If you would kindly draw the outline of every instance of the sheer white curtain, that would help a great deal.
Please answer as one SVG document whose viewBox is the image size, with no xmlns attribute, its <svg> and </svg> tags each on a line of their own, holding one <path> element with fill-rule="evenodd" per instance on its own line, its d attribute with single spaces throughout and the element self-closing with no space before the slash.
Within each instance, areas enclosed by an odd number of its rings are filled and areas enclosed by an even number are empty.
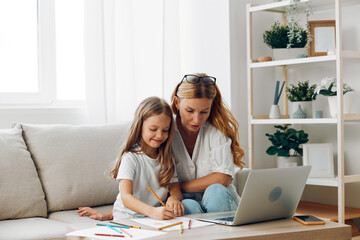
<svg viewBox="0 0 360 240">
<path fill-rule="evenodd" d="M 217 77 L 217 83 L 226 101 L 230 104 L 230 61 L 229 6 L 228 1 L 218 0 L 85 0 L 85 56 L 88 116 L 88 123 L 115 123 L 131 120 L 138 103 L 146 97 L 155 95 L 169 100 L 173 89 L 180 80 L 182 75 L 187 73 L 204 72 Z"/>
<path fill-rule="evenodd" d="M 85 50 L 87 94 L 88 123 L 116 123 L 131 120 L 134 112 L 140 101 L 146 97 L 154 95 L 162 97 L 163 93 L 163 15 L 164 0 L 86 0 L 85 5 Z"/>
</svg>

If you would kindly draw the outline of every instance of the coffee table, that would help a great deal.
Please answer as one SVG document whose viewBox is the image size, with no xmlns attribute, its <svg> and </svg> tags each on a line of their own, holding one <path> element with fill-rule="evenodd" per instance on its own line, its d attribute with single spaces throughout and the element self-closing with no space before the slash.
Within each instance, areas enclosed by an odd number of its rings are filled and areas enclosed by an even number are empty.
<svg viewBox="0 0 360 240">
<path fill-rule="evenodd" d="M 327 220 L 325 225 L 317 225 L 305 226 L 289 218 L 258 223 L 239 226 L 229 226 L 217 225 L 219 224 L 203 227 L 195 228 L 188 230 L 184 230 L 182 234 L 177 231 L 170 231 L 165 235 L 154 238 L 146 238 L 150 240 L 155 239 L 161 240 L 170 239 L 194 239 L 198 240 L 219 239 L 229 239 L 252 240 L 351 240 L 351 226 Z M 133 222 L 129 220 L 123 220 L 124 223 L 136 225 L 140 226 L 144 229 L 154 230 L 153 228 Z M 89 239 L 82 237 L 68 237 L 68 240 L 84 240 Z M 186 216 L 192 218 L 202 215 L 200 214 L 192 215 Z M 207 213 L 203 215 L 208 215 L 212 213 Z"/>
</svg>

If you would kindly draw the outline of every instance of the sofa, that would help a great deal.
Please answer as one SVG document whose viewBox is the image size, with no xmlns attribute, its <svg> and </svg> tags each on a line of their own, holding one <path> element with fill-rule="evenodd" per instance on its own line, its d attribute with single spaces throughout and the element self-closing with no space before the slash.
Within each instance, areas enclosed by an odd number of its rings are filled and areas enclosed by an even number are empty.
<svg viewBox="0 0 360 240">
<path fill-rule="evenodd" d="M 100 211 L 110 211 L 118 193 L 118 183 L 109 177 L 109 172 L 116 160 L 129 128 L 129 124 L 107 125 L 51 125 L 17 124 L 8 129 L 0 129 L 0 240 L 23 239 L 66 239 L 65 234 L 71 231 L 92 227 L 98 222 L 87 217 L 80 217 L 77 213 L 77 207 L 91 206 Z M 234 182 L 238 189 L 242 189 L 246 181 L 248 171 L 240 170 L 235 173 Z"/>
</svg>

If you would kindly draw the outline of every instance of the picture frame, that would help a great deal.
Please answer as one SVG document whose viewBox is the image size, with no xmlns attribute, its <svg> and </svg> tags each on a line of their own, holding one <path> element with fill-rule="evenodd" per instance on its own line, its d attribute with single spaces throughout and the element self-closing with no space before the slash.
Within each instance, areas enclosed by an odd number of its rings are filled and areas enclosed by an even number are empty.
<svg viewBox="0 0 360 240">
<path fill-rule="evenodd" d="M 310 27 L 310 33 L 312 37 L 312 40 L 310 44 L 310 48 L 308 54 L 309 57 L 319 56 L 323 56 L 328 55 L 328 51 L 334 53 L 334 51 L 336 47 L 336 31 L 335 20 L 322 20 L 320 21 L 310 21 L 308 22 Z"/>
<path fill-rule="evenodd" d="M 322 143 L 320 144 L 303 144 L 303 165 L 308 165 L 312 166 L 309 177 L 315 177 L 332 178 L 335 176 L 334 171 L 333 148 L 333 145 L 330 143 Z"/>
</svg>

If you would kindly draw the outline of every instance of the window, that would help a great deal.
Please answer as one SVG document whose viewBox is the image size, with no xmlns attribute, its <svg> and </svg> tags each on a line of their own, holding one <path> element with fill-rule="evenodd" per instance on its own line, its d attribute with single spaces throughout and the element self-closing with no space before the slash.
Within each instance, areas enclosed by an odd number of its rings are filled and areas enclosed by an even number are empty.
<svg viewBox="0 0 360 240">
<path fill-rule="evenodd" d="M 4 93 L 15 92 L 22 92 L 33 93 L 38 91 L 38 68 L 37 53 L 38 49 L 37 44 L 37 7 L 35 1 L 23 0 L 10 1 L 6 0 L 0 0 L 0 73 L 0 92 Z"/>
<path fill-rule="evenodd" d="M 56 0 L 55 6 L 56 51 L 56 59 L 57 99 L 64 100 L 85 100 L 85 83 L 84 60 L 84 0 Z"/>
<path fill-rule="evenodd" d="M 84 55 L 84 0 L 0 0 L 0 105 L 7 104 L 51 104 L 59 100 L 85 100 Z"/>
</svg>

